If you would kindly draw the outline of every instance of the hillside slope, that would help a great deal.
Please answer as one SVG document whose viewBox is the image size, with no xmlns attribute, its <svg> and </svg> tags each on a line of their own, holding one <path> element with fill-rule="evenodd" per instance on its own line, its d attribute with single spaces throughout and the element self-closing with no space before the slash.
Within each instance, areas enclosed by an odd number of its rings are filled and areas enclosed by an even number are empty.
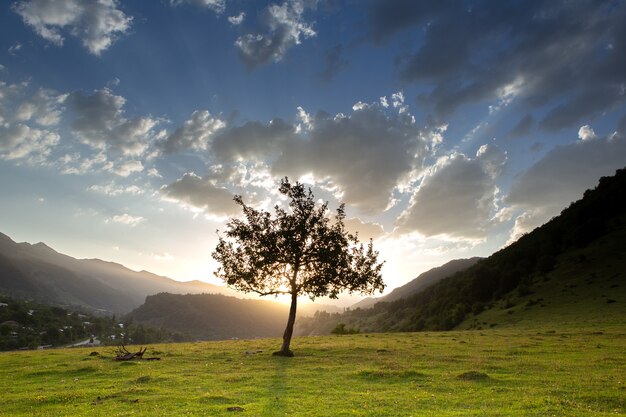
<svg viewBox="0 0 626 417">
<path fill-rule="evenodd" d="M 230 295 L 236 293 L 228 288 L 197 281 L 181 282 L 145 271 L 136 272 L 118 264 L 97 259 L 77 259 L 57 252 L 43 243 L 32 244 L 15 242 L 7 236 L 0 233 L 0 293 L 22 298 L 30 298 L 44 302 L 80 306 L 92 311 L 107 313 L 124 314 L 143 303 L 146 296 L 162 292 L 179 293 L 222 293 Z"/>
<path fill-rule="evenodd" d="M 177 294 L 162 293 L 147 297 L 145 303 L 124 317 L 135 323 L 185 334 L 195 339 L 212 340 L 221 340 L 235 338 L 277 337 L 282 335 L 287 321 L 289 305 L 268 299 L 264 300 L 245 299 L 217 294 Z M 305 320 L 319 311 L 326 311 L 334 306 L 320 305 L 312 303 L 301 303 L 298 307 L 298 319 L 295 332 L 297 336 L 303 334 L 298 329 L 298 320 Z"/>
<path fill-rule="evenodd" d="M 189 334 L 195 338 L 206 340 L 220 340 L 234 338 L 276 337 L 281 335 L 284 330 L 288 313 L 288 305 L 267 301 L 242 299 L 215 294 L 194 294 L 182 295 L 163 293 L 147 297 L 145 303 L 127 315 L 126 319 L 137 323 Z"/>
<path fill-rule="evenodd" d="M 585 247 L 559 256 L 553 270 L 529 280 L 527 286 L 510 293 L 505 297 L 495 302 L 492 307 L 476 315 L 470 314 L 456 328 L 461 329 L 473 329 L 513 327 L 518 328 L 536 326 L 537 323 L 549 323 L 560 328 L 590 328 L 599 323 L 606 329 L 609 323 L 618 328 L 626 328 L 626 255 L 624 251 L 626 244 L 626 228 L 623 227 L 609 233 Z"/>
<path fill-rule="evenodd" d="M 594 316 L 613 317 L 616 323 L 624 324 L 626 315 L 626 264 L 624 250 L 626 246 L 626 169 L 621 169 L 614 176 L 601 178 L 596 189 L 586 191 L 583 198 L 562 211 L 560 215 L 508 246 L 464 271 L 447 278 L 415 295 L 392 302 L 375 304 L 374 308 L 353 310 L 341 315 L 318 315 L 317 322 L 309 324 L 310 333 L 326 331 L 332 323 L 343 322 L 350 326 L 370 331 L 400 331 L 445 330 L 457 327 L 475 328 L 549 321 L 558 324 L 592 320 Z"/>
<path fill-rule="evenodd" d="M 351 309 L 360 308 L 369 308 L 380 302 L 390 302 L 413 295 L 449 276 L 466 269 L 483 259 L 479 257 L 472 257 L 474 258 L 452 260 L 443 265 L 431 269 L 421 274 L 417 277 L 406 284 L 395 289 L 385 296 L 375 298 L 371 297 L 366 298 L 351 306 Z"/>
</svg>

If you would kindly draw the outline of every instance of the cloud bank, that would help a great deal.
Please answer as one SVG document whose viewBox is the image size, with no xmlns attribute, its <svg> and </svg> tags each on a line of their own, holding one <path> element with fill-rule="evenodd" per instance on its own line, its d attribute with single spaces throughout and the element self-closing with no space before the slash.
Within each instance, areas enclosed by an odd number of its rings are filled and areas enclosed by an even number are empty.
<svg viewBox="0 0 626 417">
<path fill-rule="evenodd" d="M 416 232 L 426 237 L 444 235 L 456 239 L 482 239 L 486 237 L 488 224 L 496 211 L 498 190 L 496 180 L 506 160 L 506 153 L 494 145 L 483 145 L 473 159 L 457 152 L 443 157 L 427 172 L 413 194 L 408 208 L 402 213 L 397 222 L 397 232 L 402 234 Z"/>
<path fill-rule="evenodd" d="M 377 104 L 359 103 L 355 105 L 351 114 L 332 116 L 322 112 L 312 117 L 300 108 L 299 113 L 300 123 L 291 124 L 279 119 L 267 123 L 251 122 L 224 130 L 215 136 L 210 149 L 218 160 L 233 163 L 239 161 L 262 162 L 270 164 L 272 176 L 296 178 L 311 176 L 313 180 L 331 190 L 346 203 L 365 213 L 380 213 L 393 204 L 393 192 L 400 183 L 404 182 L 421 170 L 424 158 L 433 151 L 440 139 L 437 133 L 425 130 L 416 124 L 414 117 L 400 107 L 387 109 Z"/>
<path fill-rule="evenodd" d="M 574 2 L 557 2 L 546 0 L 518 2 L 460 2 L 450 1 L 424 2 L 375 0 L 369 11 L 369 38 L 376 44 L 386 44 L 390 39 L 407 30 L 422 30 L 416 50 L 397 56 L 397 68 L 400 78 L 408 82 L 421 83 L 431 88 L 419 96 L 419 101 L 432 107 L 439 118 L 447 118 L 461 106 L 478 103 L 516 100 L 527 110 L 547 108 L 547 112 L 537 123 L 543 130 L 553 132 L 589 119 L 626 102 L 623 91 L 626 84 L 626 26 L 626 3 L 620 2 L 587 0 Z M 524 118 L 513 132 L 513 136 L 527 134 L 532 119 Z"/>
</svg>

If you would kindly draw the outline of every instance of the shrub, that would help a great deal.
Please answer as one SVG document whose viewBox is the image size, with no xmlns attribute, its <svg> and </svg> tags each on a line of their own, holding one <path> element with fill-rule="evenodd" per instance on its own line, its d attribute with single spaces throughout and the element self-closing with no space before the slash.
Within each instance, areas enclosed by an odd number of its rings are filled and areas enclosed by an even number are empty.
<svg viewBox="0 0 626 417">
<path fill-rule="evenodd" d="M 350 328 L 346 328 L 345 324 L 343 323 L 338 323 L 336 326 L 331 332 L 333 334 L 341 335 L 346 334 L 356 334 L 360 333 L 360 329 Z"/>
</svg>

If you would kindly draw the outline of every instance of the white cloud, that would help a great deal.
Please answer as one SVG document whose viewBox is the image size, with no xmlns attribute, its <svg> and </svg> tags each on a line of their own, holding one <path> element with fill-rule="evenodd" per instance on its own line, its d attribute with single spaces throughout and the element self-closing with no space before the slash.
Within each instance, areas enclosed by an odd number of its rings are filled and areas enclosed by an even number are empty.
<svg viewBox="0 0 626 417">
<path fill-rule="evenodd" d="M 60 138 L 57 133 L 46 130 L 36 129 L 21 123 L 7 127 L 0 127 L 0 158 L 11 160 L 25 158 L 29 158 L 30 162 L 34 163 L 43 162 L 50 153 L 52 148 L 60 142 Z"/>
<path fill-rule="evenodd" d="M 121 82 L 121 80 L 119 78 L 115 77 L 107 82 L 107 87 L 118 87 Z"/>
<path fill-rule="evenodd" d="M 145 220 L 145 218 L 138 216 L 133 216 L 126 213 L 120 215 L 116 215 L 112 217 L 105 220 L 106 223 L 110 223 L 110 222 L 123 224 L 133 227 L 139 224 Z"/>
<path fill-rule="evenodd" d="M 80 39 L 89 52 L 95 55 L 99 55 L 105 50 L 121 35 L 125 34 L 129 29 L 133 18 L 128 16 L 118 8 L 118 2 L 114 0 L 100 0 L 96 1 L 84 0 L 30 0 L 28 1 L 19 1 L 13 5 L 13 10 L 21 16 L 24 22 L 35 30 L 40 36 L 58 46 L 62 45 L 64 41 L 62 31 L 67 30 L 71 35 Z"/>
<path fill-rule="evenodd" d="M 473 141 L 489 124 L 489 122 L 485 121 L 481 121 L 465 135 L 464 136 L 462 140 L 463 143 L 468 143 Z"/>
<path fill-rule="evenodd" d="M 20 42 L 15 42 L 13 45 L 8 48 L 8 53 L 11 55 L 15 55 L 17 51 L 21 50 L 23 46 Z"/>
<path fill-rule="evenodd" d="M 403 106 L 405 100 L 404 95 L 402 91 L 392 94 L 392 103 L 393 107 L 399 107 Z"/>
<path fill-rule="evenodd" d="M 585 126 L 581 126 L 578 132 L 578 135 L 579 139 L 583 140 L 583 141 L 597 138 L 597 136 L 592 128 L 588 125 L 583 125 Z"/>
<path fill-rule="evenodd" d="M 23 91 L 24 85 L 16 84 L 8 84 L 4 81 L 0 81 L 0 125 L 3 125 L 5 128 L 8 127 L 10 122 L 13 117 L 11 109 L 11 101 L 18 95 Z"/>
<path fill-rule="evenodd" d="M 240 12 L 238 15 L 234 16 L 229 16 L 228 19 L 229 23 L 230 23 L 235 26 L 236 26 L 240 25 L 243 21 L 246 15 L 245 12 Z"/>
<path fill-rule="evenodd" d="M 144 167 L 141 161 L 132 160 L 130 161 L 125 161 L 121 163 L 115 165 L 111 167 L 110 171 L 119 176 L 124 177 L 128 177 L 130 174 L 143 171 Z"/>
<path fill-rule="evenodd" d="M 183 126 L 179 128 L 168 137 L 163 146 L 167 152 L 174 152 L 187 149 L 200 150 L 205 150 L 209 144 L 211 139 L 216 132 L 224 128 L 227 124 L 218 118 L 213 117 L 207 110 L 197 110 L 192 113 L 191 118 L 184 122 Z"/>
<path fill-rule="evenodd" d="M 352 110 L 354 111 L 358 111 L 367 109 L 369 106 L 368 104 L 360 101 L 358 101 L 352 106 Z"/>
<path fill-rule="evenodd" d="M 123 97 L 114 95 L 108 88 L 96 91 L 90 95 L 86 95 L 81 92 L 70 93 L 66 101 L 69 107 L 73 110 L 75 117 L 71 124 L 72 131 L 80 142 L 99 150 L 112 150 L 128 156 L 138 156 L 144 153 L 155 139 L 157 134 L 154 130 L 159 121 L 150 117 L 140 117 L 128 120 L 124 115 L 123 107 L 126 101 Z"/>
<path fill-rule="evenodd" d="M 303 20 L 303 14 L 305 10 L 304 0 L 288 0 L 281 5 L 272 4 L 265 10 L 264 23 L 268 30 L 264 33 L 247 34 L 238 38 L 235 43 L 244 62 L 251 68 L 255 68 L 261 65 L 282 60 L 290 48 L 301 43 L 301 38 L 309 38 L 317 35 L 312 26 Z"/>
<path fill-rule="evenodd" d="M 314 126 L 313 124 L 313 120 L 312 116 L 308 113 L 301 107 L 297 107 L 297 118 L 300 122 L 297 126 L 296 131 L 300 132 L 303 128 L 308 131 L 312 130 Z"/>
<path fill-rule="evenodd" d="M 497 99 L 497 103 L 489 106 L 489 114 L 493 114 L 510 105 L 514 101 L 516 97 L 522 93 L 525 81 L 523 76 L 518 76 L 515 80 L 498 88 L 496 88 L 495 95 Z"/>
<path fill-rule="evenodd" d="M 50 129 L 59 123 L 64 110 L 62 106 L 67 96 L 57 94 L 51 90 L 39 89 L 30 99 L 23 99 L 28 87 L 27 83 L 17 84 L 6 84 L 0 80 L 0 159 L 8 159 L 13 160 L 24 159 L 31 164 L 39 164 L 46 161 L 53 148 L 59 144 L 61 138 L 57 132 Z"/>
<path fill-rule="evenodd" d="M 183 4 L 188 4 L 195 5 L 201 7 L 205 7 L 211 9 L 218 14 L 223 12 L 225 10 L 225 6 L 226 0 L 170 0 L 170 4 L 173 6 L 177 6 Z"/>
<path fill-rule="evenodd" d="M 102 171 L 108 172 L 118 176 L 126 178 L 134 173 L 142 172 L 144 169 L 143 163 L 138 160 L 122 160 L 116 159 L 115 162 L 108 160 L 107 155 L 102 151 L 95 154 L 84 156 L 77 152 L 70 154 L 65 154 L 56 160 L 56 164 L 61 170 L 62 174 L 82 175 Z M 111 188 L 102 188 L 95 186 L 90 190 L 100 192 L 111 191 Z M 132 188 L 126 191 L 128 192 L 132 191 Z"/>
<path fill-rule="evenodd" d="M 145 190 L 135 185 L 121 186 L 114 183 L 111 183 L 103 185 L 92 185 L 86 190 L 90 191 L 103 194 L 110 196 L 117 196 L 125 194 L 136 195 L 144 194 Z"/>
<path fill-rule="evenodd" d="M 400 234 L 418 232 L 425 236 L 447 236 L 453 239 L 482 239 L 486 237 L 487 228 L 496 210 L 497 193 L 496 178 L 506 160 L 506 153 L 493 145 L 484 145 L 479 150 L 475 158 L 470 158 L 462 154 L 456 153 L 440 159 L 423 178 L 421 183 L 412 196 L 410 204 L 397 221 L 398 230 Z"/>
<path fill-rule="evenodd" d="M 12 160 L 25 159 L 30 163 L 44 163 L 54 147 L 60 143 L 60 137 L 58 133 L 47 128 L 58 124 L 62 111 L 61 105 L 66 97 L 62 95 L 57 95 L 51 91 L 40 89 L 31 99 L 23 100 L 27 85 L 26 83 L 16 84 L 10 84 L 0 81 L 0 159 L 7 159 Z M 46 129 L 34 127 L 30 121 Z"/>
<path fill-rule="evenodd" d="M 153 253 L 152 255 L 153 259 L 157 260 L 158 261 L 165 261 L 167 262 L 172 261 L 175 259 L 172 255 L 167 252 L 163 252 L 159 253 Z"/>
<path fill-rule="evenodd" d="M 20 104 L 15 115 L 16 119 L 23 122 L 32 120 L 42 126 L 53 126 L 59 123 L 64 110 L 62 106 L 68 96 L 67 94 L 57 94 L 52 91 L 40 88 L 34 96 Z"/>
<path fill-rule="evenodd" d="M 146 173 L 149 177 L 158 178 L 162 178 L 162 176 L 156 168 L 149 168 L 146 172 Z"/>
<path fill-rule="evenodd" d="M 102 152 L 84 158 L 80 153 L 76 152 L 71 154 L 66 154 L 57 159 L 56 163 L 63 174 L 80 175 L 100 170 L 110 171 L 113 167 L 113 163 L 107 160 L 106 155 Z"/>
<path fill-rule="evenodd" d="M 193 173 L 186 173 L 179 179 L 173 183 L 162 187 L 160 191 L 165 200 L 174 202 L 200 210 L 218 216 L 227 216 L 235 214 L 240 211 L 233 199 L 234 195 L 225 188 L 215 184 L 215 181 L 208 177 L 202 178 Z"/>
</svg>

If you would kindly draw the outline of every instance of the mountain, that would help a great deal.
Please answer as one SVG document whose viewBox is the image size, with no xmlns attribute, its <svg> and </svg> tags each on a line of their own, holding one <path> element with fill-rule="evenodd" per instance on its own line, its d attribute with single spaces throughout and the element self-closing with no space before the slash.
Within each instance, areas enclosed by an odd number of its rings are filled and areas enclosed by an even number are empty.
<svg viewBox="0 0 626 417">
<path fill-rule="evenodd" d="M 81 307 L 86 310 L 103 314 L 125 314 L 142 304 L 147 296 L 163 292 L 184 294 L 189 293 L 219 293 L 231 295 L 236 293 L 228 288 L 197 281 L 181 282 L 145 271 L 136 272 L 118 264 L 97 259 L 77 259 L 57 252 L 43 243 L 32 244 L 15 242 L 9 237 L 0 233 L 0 292 L 11 296 L 51 303 Z"/>
<path fill-rule="evenodd" d="M 380 302 L 389 302 L 410 296 L 419 292 L 445 278 L 470 267 L 483 258 L 478 257 L 453 260 L 441 266 L 433 268 L 421 274 L 416 278 L 404 285 L 395 289 L 390 293 L 384 296 L 375 298 L 371 297 L 366 298 L 351 306 L 351 309 L 360 308 L 369 308 Z"/>
<path fill-rule="evenodd" d="M 209 340 L 218 340 L 238 338 L 279 337 L 285 329 L 289 306 L 277 302 L 235 298 L 217 294 L 191 294 L 183 295 L 163 293 L 151 296 L 147 296 L 145 303 L 124 317 L 134 323 L 188 334 L 198 339 Z"/>
<path fill-rule="evenodd" d="M 602 323 L 601 325 L 626 326 L 626 208 L 626 169 L 621 169 L 612 177 L 602 177 L 596 189 L 586 191 L 582 199 L 573 203 L 558 216 L 524 236 L 514 243 L 464 270 L 446 278 L 416 294 L 391 302 L 379 302 L 369 309 L 350 310 L 342 314 L 319 314 L 313 319 L 301 324 L 306 334 L 328 333 L 338 322 L 365 331 L 400 331 L 445 330 L 456 328 L 479 328 L 501 326 L 532 326 L 545 325 L 560 326 Z"/>
</svg>

